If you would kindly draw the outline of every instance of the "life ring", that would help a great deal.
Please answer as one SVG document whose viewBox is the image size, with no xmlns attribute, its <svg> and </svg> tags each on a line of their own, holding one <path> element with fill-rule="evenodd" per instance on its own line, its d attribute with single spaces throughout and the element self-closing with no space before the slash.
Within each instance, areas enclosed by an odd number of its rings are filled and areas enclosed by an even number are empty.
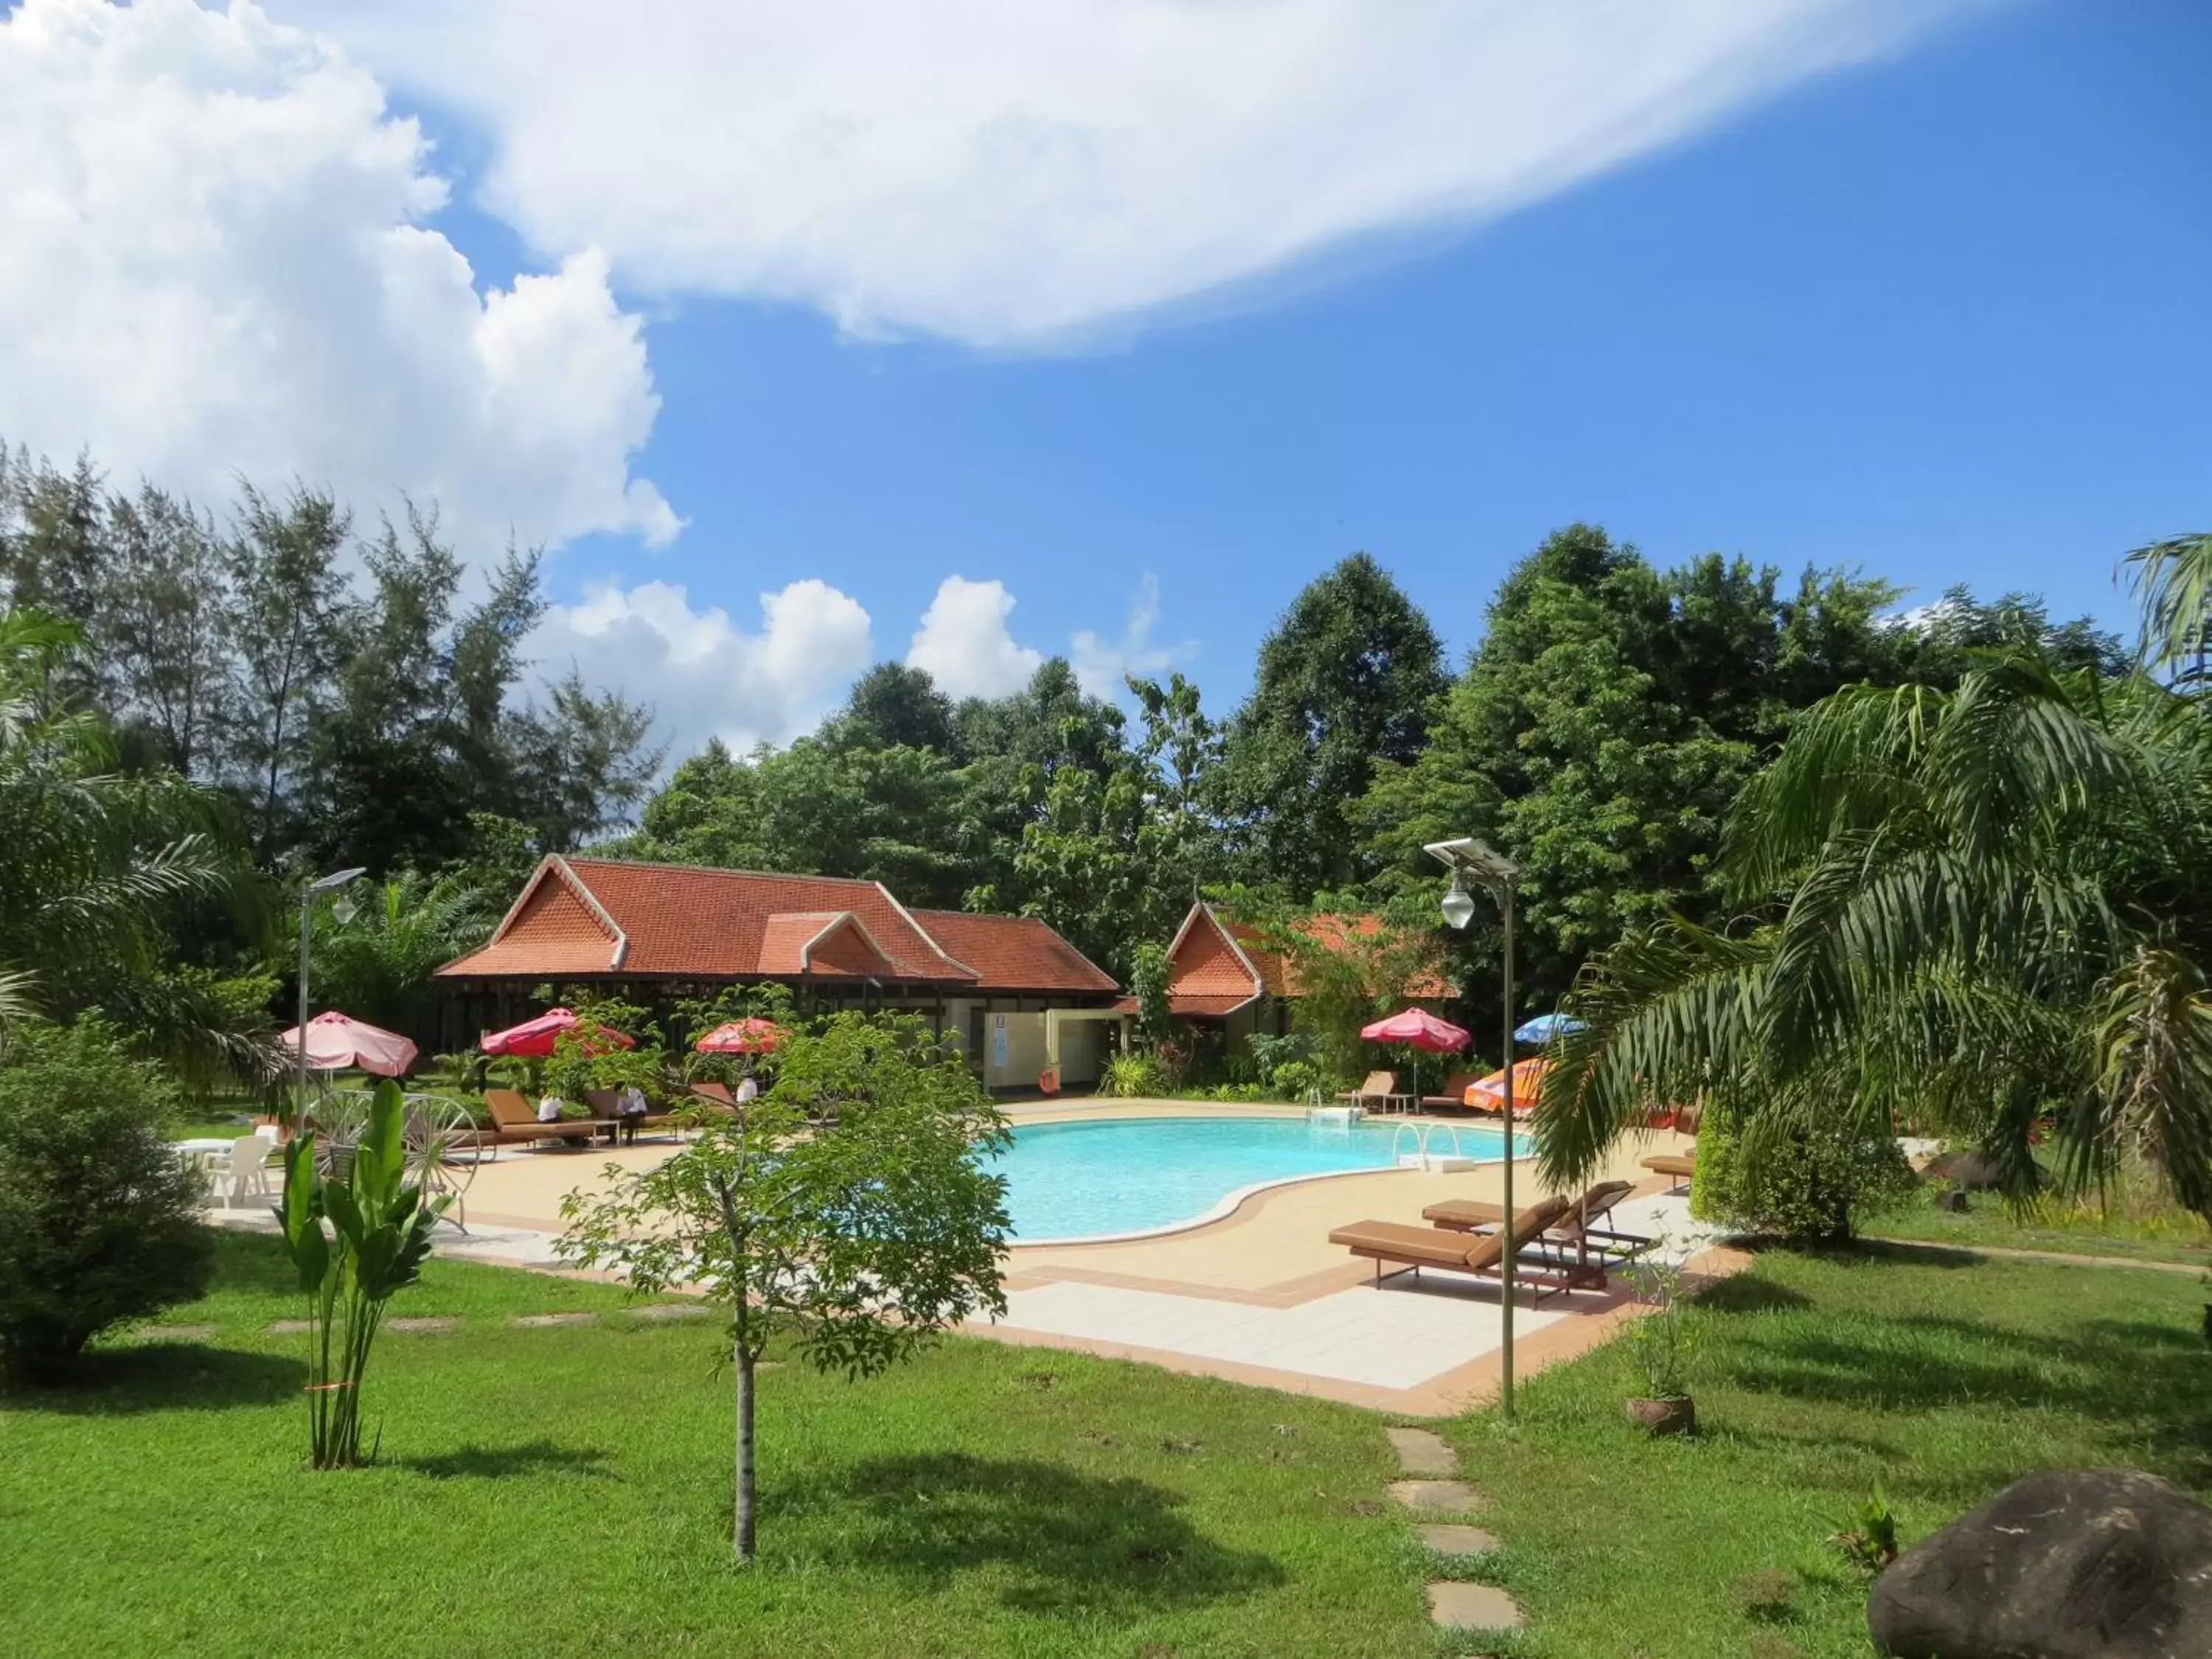
<svg viewBox="0 0 2212 1659">
<path fill-rule="evenodd" d="M 1037 1080 L 1037 1086 L 1041 1093 L 1049 1096 L 1057 1094 L 1060 1088 L 1060 1079 L 1059 1069 L 1055 1066 L 1048 1066 L 1042 1071 Z"/>
</svg>

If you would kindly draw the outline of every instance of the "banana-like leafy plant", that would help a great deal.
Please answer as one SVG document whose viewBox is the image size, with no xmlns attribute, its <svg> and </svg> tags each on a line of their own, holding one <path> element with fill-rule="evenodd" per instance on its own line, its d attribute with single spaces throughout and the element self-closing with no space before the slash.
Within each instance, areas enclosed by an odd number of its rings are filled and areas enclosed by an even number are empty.
<svg viewBox="0 0 2212 1659">
<path fill-rule="evenodd" d="M 300 1135 L 289 1146 L 280 1218 L 286 1243 L 308 1304 L 313 1352 L 308 1390 L 312 1466 L 319 1469 L 358 1467 L 365 1462 L 360 1443 L 362 1381 L 375 1335 L 390 1297 L 417 1279 L 436 1223 L 449 1200 L 426 1199 L 420 1185 L 406 1182 L 403 1092 L 388 1080 L 376 1090 L 367 1126 L 344 1176 L 319 1172 L 314 1134 Z"/>
</svg>

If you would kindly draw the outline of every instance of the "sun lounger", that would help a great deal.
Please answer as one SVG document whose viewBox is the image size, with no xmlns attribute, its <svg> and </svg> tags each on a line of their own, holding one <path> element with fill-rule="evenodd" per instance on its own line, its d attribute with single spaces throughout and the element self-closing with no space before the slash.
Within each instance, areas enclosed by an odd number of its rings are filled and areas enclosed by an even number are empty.
<svg viewBox="0 0 2212 1659">
<path fill-rule="evenodd" d="M 1370 1073 L 1358 1090 L 1340 1092 L 1337 1097 L 1340 1101 L 1386 1111 L 1395 1103 L 1410 1104 L 1411 1097 L 1399 1094 L 1395 1074 L 1387 1071 Z"/>
<path fill-rule="evenodd" d="M 1454 1073 L 1449 1078 L 1440 1093 L 1423 1096 L 1420 1103 L 1424 1109 L 1455 1108 L 1468 1110 L 1467 1091 L 1476 1080 L 1476 1074 L 1470 1073 Z"/>
<path fill-rule="evenodd" d="M 485 1104 L 493 1120 L 491 1126 L 477 1130 L 479 1144 L 517 1145 L 557 1139 L 584 1145 L 604 1133 L 611 1139 L 618 1126 L 612 1121 L 591 1119 L 565 1119 L 542 1122 L 521 1092 L 508 1089 L 487 1089 L 484 1093 Z"/>
<path fill-rule="evenodd" d="M 1642 1167 L 1674 1178 L 1677 1186 L 1692 1179 L 1695 1173 L 1695 1155 L 1658 1155 L 1641 1159 Z"/>
<path fill-rule="evenodd" d="M 1597 1183 L 1564 1209 L 1550 1225 L 1526 1240 L 1526 1248 L 1546 1264 L 1572 1265 L 1577 1279 L 1591 1288 L 1603 1288 L 1606 1268 L 1622 1264 L 1655 1247 L 1656 1239 L 1600 1226 L 1634 1185 L 1624 1180 Z M 1473 1232 L 1493 1230 L 1502 1222 L 1503 1212 L 1498 1206 L 1472 1200 L 1453 1200 L 1430 1206 L 1423 1211 L 1424 1218 L 1439 1228 Z"/>
<path fill-rule="evenodd" d="M 1376 1263 L 1376 1282 L 1425 1267 L 1490 1278 L 1502 1278 L 1504 1247 L 1503 1231 L 1462 1233 L 1439 1227 L 1424 1228 L 1388 1222 L 1365 1221 L 1334 1230 L 1329 1241 Z M 1568 1200 L 1552 1197 L 1522 1212 L 1516 1221 L 1515 1276 L 1516 1284 L 1528 1286 L 1533 1302 L 1573 1288 L 1604 1288 L 1604 1273 L 1543 1249 L 1537 1241 L 1571 1206 Z M 1391 1273 L 1382 1272 L 1387 1264 L 1395 1264 Z"/>
</svg>

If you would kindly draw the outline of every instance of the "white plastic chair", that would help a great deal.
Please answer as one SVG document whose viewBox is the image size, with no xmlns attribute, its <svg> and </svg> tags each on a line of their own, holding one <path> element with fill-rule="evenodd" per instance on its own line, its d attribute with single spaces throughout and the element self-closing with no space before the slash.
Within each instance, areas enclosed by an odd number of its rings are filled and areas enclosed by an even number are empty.
<svg viewBox="0 0 2212 1659">
<path fill-rule="evenodd" d="M 235 1139 L 220 1168 L 210 1170 L 225 1182 L 225 1207 L 272 1196 L 267 1174 L 268 1160 L 275 1145 L 273 1139 L 256 1133 Z"/>
</svg>

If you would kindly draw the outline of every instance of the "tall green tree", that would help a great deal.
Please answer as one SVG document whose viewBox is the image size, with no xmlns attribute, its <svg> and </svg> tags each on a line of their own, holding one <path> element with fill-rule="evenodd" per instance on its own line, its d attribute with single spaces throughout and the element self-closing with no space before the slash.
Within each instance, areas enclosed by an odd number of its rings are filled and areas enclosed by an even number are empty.
<svg viewBox="0 0 2212 1659">
<path fill-rule="evenodd" d="M 1382 763 L 1411 763 L 1425 746 L 1432 702 L 1447 687 L 1439 640 L 1427 619 L 1370 556 L 1358 552 L 1308 585 L 1293 601 L 1261 647 L 1253 690 L 1228 729 L 1218 797 L 1248 880 L 1273 884 L 1299 902 L 1322 890 L 1352 886 L 1373 872 L 1350 815 Z"/>
<path fill-rule="evenodd" d="M 1803 718 L 1730 811 L 1720 878 L 1736 921 L 1719 930 L 1672 918 L 1632 933 L 1585 969 L 1569 1004 L 1589 1026 L 1563 1043 L 1536 1116 L 1547 1177 L 1571 1184 L 1652 1100 L 1718 1094 L 1743 1121 L 1741 1155 L 1756 1160 L 1819 1124 L 1887 1132 L 1895 1115 L 1978 1139 L 2020 1198 L 2047 1179 L 2033 1146 L 2039 1122 L 2055 1126 L 2058 1180 L 2080 1189 L 2137 1160 L 2158 1172 L 2184 1206 L 2212 1214 L 2212 911 L 2199 873 L 2212 856 L 2212 720 L 2202 692 L 2061 665 L 2040 646 L 2019 646 L 1981 658 L 1954 688 L 1857 686 L 1838 692 Z M 2203 625 L 2184 567 L 2167 561 L 2148 572 L 2148 655 L 2164 655 Z"/>
</svg>

